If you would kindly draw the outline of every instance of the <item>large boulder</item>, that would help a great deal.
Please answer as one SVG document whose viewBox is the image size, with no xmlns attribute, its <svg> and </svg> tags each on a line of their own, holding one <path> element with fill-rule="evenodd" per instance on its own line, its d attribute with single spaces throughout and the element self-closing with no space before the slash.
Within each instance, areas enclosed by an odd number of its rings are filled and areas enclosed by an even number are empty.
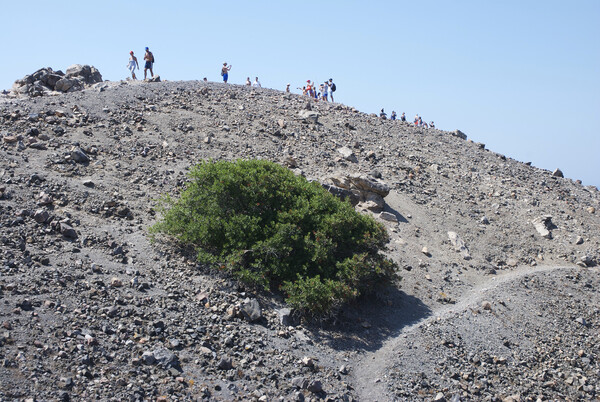
<svg viewBox="0 0 600 402">
<path fill-rule="evenodd" d="M 78 80 L 75 79 L 63 78 L 56 82 L 55 87 L 54 85 L 54 90 L 63 92 L 67 92 L 71 90 L 72 88 L 75 89 L 80 87 Z"/>
<path fill-rule="evenodd" d="M 100 73 L 94 66 L 75 64 L 67 68 L 66 73 L 67 78 L 77 78 L 83 80 L 86 84 L 91 85 L 102 81 L 102 77 Z"/>
<path fill-rule="evenodd" d="M 76 64 L 68 68 L 66 74 L 59 70 L 55 71 L 49 67 L 40 69 L 35 72 L 15 81 L 12 88 L 15 93 L 23 95 L 34 96 L 40 96 L 52 91 L 67 92 L 71 92 L 81 90 L 87 85 L 91 85 L 102 81 L 102 77 L 99 71 L 95 67 L 87 65 L 80 65 Z"/>
</svg>

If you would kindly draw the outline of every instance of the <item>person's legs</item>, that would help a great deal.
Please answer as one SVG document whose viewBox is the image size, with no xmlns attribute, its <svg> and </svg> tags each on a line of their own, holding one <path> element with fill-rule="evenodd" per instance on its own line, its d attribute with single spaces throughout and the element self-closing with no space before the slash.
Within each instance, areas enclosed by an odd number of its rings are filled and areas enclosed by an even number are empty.
<svg viewBox="0 0 600 402">
<path fill-rule="evenodd" d="M 146 80 L 147 76 L 147 70 L 149 69 L 145 68 L 144 69 L 144 80 Z"/>
</svg>

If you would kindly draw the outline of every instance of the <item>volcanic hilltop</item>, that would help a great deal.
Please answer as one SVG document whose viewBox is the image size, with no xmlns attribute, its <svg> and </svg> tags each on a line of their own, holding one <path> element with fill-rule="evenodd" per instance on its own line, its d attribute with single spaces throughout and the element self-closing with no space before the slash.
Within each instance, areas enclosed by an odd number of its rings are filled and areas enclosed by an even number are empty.
<svg viewBox="0 0 600 402">
<path fill-rule="evenodd" d="M 600 195 L 597 189 L 494 152 L 456 132 L 420 128 L 398 121 L 384 120 L 341 104 L 320 102 L 274 90 L 194 81 L 150 83 L 129 81 L 99 83 L 68 94 L 45 91 L 40 97 L 0 96 L 0 255 L 0 400 L 331 400 L 410 400 L 463 401 L 592 400 L 600 396 L 600 273 Z M 297 319 L 287 308 L 281 295 L 260 292 L 208 271 L 194 261 L 193 255 L 163 238 L 151 243 L 147 229 L 159 219 L 153 208 L 162 194 L 178 194 L 185 184 L 188 168 L 203 160 L 233 160 L 257 158 L 278 162 L 337 193 L 353 193 L 357 210 L 381 220 L 392 236 L 386 254 L 399 264 L 402 281 L 386 291 L 344 307 L 334 320 L 318 323 Z M 385 197 L 374 189 L 385 187 Z"/>
</svg>

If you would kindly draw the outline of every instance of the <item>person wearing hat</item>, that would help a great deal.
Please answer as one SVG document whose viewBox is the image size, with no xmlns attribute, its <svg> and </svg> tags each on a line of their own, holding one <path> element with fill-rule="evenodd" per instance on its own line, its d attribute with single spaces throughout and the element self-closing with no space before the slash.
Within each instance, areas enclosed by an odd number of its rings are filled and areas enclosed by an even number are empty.
<svg viewBox="0 0 600 402">
<path fill-rule="evenodd" d="M 328 85 L 328 91 L 331 103 L 332 102 L 334 102 L 333 92 L 335 92 L 336 88 L 335 84 L 333 82 L 332 78 L 330 78 L 327 85 Z"/>
<path fill-rule="evenodd" d="M 130 55 L 129 62 L 127 66 L 127 67 L 130 71 L 132 75 L 132 79 L 137 80 L 136 76 L 134 70 L 135 72 L 136 66 L 139 71 L 139 66 L 137 58 L 134 56 L 134 52 L 130 50 Z"/>
<path fill-rule="evenodd" d="M 147 75 L 147 70 L 150 70 L 151 75 L 152 79 L 154 77 L 153 72 L 153 68 L 154 58 L 152 52 L 150 52 L 148 47 L 146 47 L 145 50 L 145 54 L 144 58 L 145 62 L 144 75 L 144 79 L 146 79 Z"/>
<path fill-rule="evenodd" d="M 221 74 L 223 78 L 223 82 L 226 83 L 227 83 L 228 79 L 228 73 L 231 69 L 232 66 L 230 64 L 228 67 L 227 62 L 224 62 L 223 65 L 221 72 Z"/>
</svg>

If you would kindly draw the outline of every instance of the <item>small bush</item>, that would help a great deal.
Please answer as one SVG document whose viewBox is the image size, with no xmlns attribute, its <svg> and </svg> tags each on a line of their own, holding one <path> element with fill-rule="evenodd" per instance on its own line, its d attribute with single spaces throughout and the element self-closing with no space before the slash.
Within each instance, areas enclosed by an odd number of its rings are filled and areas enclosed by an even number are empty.
<svg viewBox="0 0 600 402">
<path fill-rule="evenodd" d="M 294 174 L 289 170 L 271 162 L 257 160 L 241 161 L 234 162 L 204 162 L 194 167 L 189 174 L 190 180 L 178 200 L 165 195 L 158 206 L 163 218 L 150 229 L 152 233 L 165 233 L 195 248 L 200 262 L 221 265 L 241 281 L 268 289 L 281 289 L 288 295 L 287 302 L 299 311 L 319 315 L 330 313 L 334 308 L 395 278 L 396 265 L 378 252 L 389 241 L 386 230 L 370 217 L 356 212 L 351 205 L 336 198 L 320 186 Z"/>
</svg>

